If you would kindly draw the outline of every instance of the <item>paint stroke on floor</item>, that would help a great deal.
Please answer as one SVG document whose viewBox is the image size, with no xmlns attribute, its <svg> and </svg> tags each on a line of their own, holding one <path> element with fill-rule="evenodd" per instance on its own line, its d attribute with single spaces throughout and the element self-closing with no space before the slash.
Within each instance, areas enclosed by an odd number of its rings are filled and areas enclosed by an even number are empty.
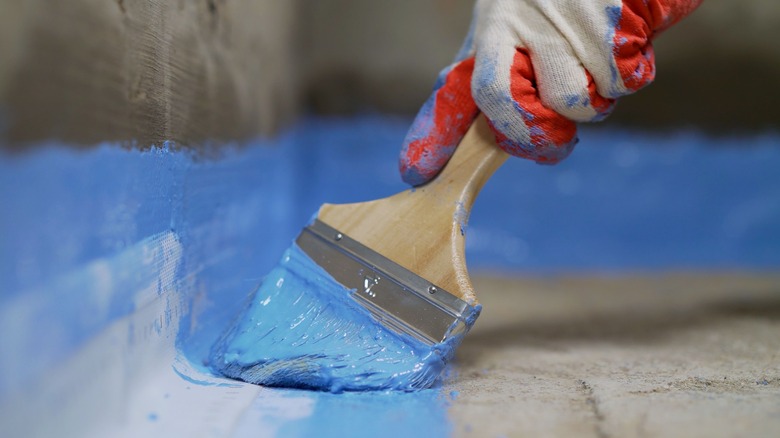
<svg viewBox="0 0 780 438">
<path fill-rule="evenodd" d="M 346 397 L 297 391 L 285 392 L 215 380 L 204 386 L 203 361 L 218 334 L 234 317 L 320 203 L 370 200 L 404 189 L 396 170 L 397 151 L 410 121 L 369 117 L 341 121 L 309 120 L 277 139 L 223 149 L 220 159 L 208 160 L 165 146 L 141 152 L 105 143 L 85 152 L 52 142 L 23 155 L 0 155 L 0 296 L 0 435 L 49 435 L 53 432 L 89 436 L 143 425 L 171 432 L 170 418 L 216 420 L 212 429 L 188 423 L 193 436 L 222 436 L 268 424 L 281 437 L 348 422 L 366 425 L 362 433 L 403 435 L 393 421 L 447 435 L 446 397 L 434 390 L 406 396 L 376 393 Z M 694 133 L 652 137 L 630 132 L 588 131 L 570 159 L 552 168 L 514 159 L 501 169 L 482 192 L 466 231 L 469 267 L 531 272 L 662 270 L 683 267 L 703 268 L 776 269 L 780 264 L 780 137 L 773 135 L 714 140 Z M 175 396 L 175 388 L 201 394 L 192 405 Z M 407 409 L 430 419 L 408 417 Z M 48 421 L 36 421 L 44 410 Z M 90 414 L 100 407 L 100 419 Z"/>
<path fill-rule="evenodd" d="M 473 313 L 464 312 L 463 321 L 451 324 L 445 336 L 446 341 L 429 343 L 403 332 L 372 315 L 354 295 L 358 292 L 339 283 L 324 267 L 319 265 L 296 243 L 284 252 L 278 265 L 267 275 L 257 291 L 245 305 L 245 309 L 225 331 L 214 345 L 208 360 L 209 367 L 215 374 L 265 386 L 326 391 L 334 393 L 376 391 L 415 391 L 432 387 L 454 355 L 455 350 L 479 313 L 478 306 Z"/>
</svg>

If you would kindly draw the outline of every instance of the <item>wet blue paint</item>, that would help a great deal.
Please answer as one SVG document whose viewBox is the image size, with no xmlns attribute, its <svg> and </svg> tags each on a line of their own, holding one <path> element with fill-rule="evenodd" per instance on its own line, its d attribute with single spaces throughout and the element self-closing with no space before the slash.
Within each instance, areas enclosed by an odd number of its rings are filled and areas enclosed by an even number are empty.
<svg viewBox="0 0 780 438">
<path fill-rule="evenodd" d="M 0 357 L 0 394 L 33 379 L 118 318 L 133 312 L 138 276 L 112 283 L 106 312 L 90 312 L 84 309 L 103 308 L 103 283 L 94 280 L 106 269 L 115 280 L 129 274 L 154 277 L 161 271 L 152 263 L 141 271 L 144 245 L 162 246 L 161 235 L 180 243 L 183 253 L 173 279 L 189 278 L 181 287 L 190 310 L 181 321 L 180 348 L 200 365 L 219 334 L 241 310 L 245 297 L 257 287 L 313 211 L 323 202 L 358 202 L 390 195 L 405 188 L 396 171 L 397 152 L 409 125 L 409 119 L 368 117 L 354 119 L 308 120 L 274 141 L 257 141 L 243 149 L 225 149 L 218 161 L 206 161 L 162 146 L 141 153 L 105 143 L 85 152 L 53 143 L 23 155 L 0 155 L 0 200 L 5 209 L 0 218 L 0 306 L 9 316 L 3 317 L 2 344 L 32 361 L 16 361 L 13 354 Z M 486 185 L 470 218 L 467 257 L 470 269 L 488 268 L 539 273 L 575 270 L 621 271 L 643 269 L 697 268 L 774 269 L 780 265 L 780 151 L 778 134 L 717 138 L 691 133 L 652 135 L 626 131 L 581 129 L 584 141 L 579 151 L 558 166 L 538 166 L 523 160 L 509 160 Z M 130 329 L 125 342 L 143 342 Z M 51 348 L 35 348 L 36 342 L 51 339 Z M 16 311 L 21 305 L 32 313 Z"/>
<path fill-rule="evenodd" d="M 418 436 L 448 438 L 452 433 L 452 427 L 446 409 L 448 402 L 437 389 L 430 389 L 410 393 L 392 392 L 344 393 L 340 394 L 322 393 L 312 394 L 315 402 L 311 415 L 304 419 L 286 423 L 279 428 L 277 437 L 298 437 L 315 436 L 325 438 L 341 438 L 353 436 L 369 436 L 379 438 L 385 437 L 392 438 Z"/>
<path fill-rule="evenodd" d="M 430 387 L 436 382 L 463 336 L 452 337 L 444 342 L 431 346 L 407 335 L 396 333 L 378 321 L 352 297 L 353 292 L 338 283 L 322 268 L 315 264 L 298 246 L 294 245 L 286 251 L 278 265 L 269 273 L 240 316 L 215 345 L 209 360 L 210 369 L 225 376 L 267 386 L 313 389 L 334 392 L 376 390 L 393 390 L 410 391 Z M 466 323 L 472 326 L 476 316 Z"/>
<path fill-rule="evenodd" d="M 185 151 L 174 151 L 165 146 L 137 152 L 107 143 L 85 151 L 51 143 L 20 155 L 0 155 L 0 201 L 4 207 L 0 222 L 0 341 L 6 354 L 0 355 L 0 396 L 18 390 L 47 372 L 111 324 L 157 299 L 173 303 L 194 301 L 198 290 L 243 290 L 247 277 L 256 276 L 255 265 L 270 266 L 289 242 L 278 234 L 294 234 L 289 217 L 292 211 L 291 172 L 290 136 L 277 139 L 278 149 L 258 146 L 240 151 L 225 147 L 221 161 L 206 162 Z M 149 327 L 132 327 L 121 340 L 131 346 L 146 341 L 145 330 L 158 334 L 182 316 L 165 312 Z M 234 316 L 239 309 L 228 301 L 221 307 Z M 248 249 L 236 243 L 247 242 L 246 235 L 256 239 Z M 254 250 L 262 242 L 264 251 Z"/>
<path fill-rule="evenodd" d="M 410 124 L 407 118 L 307 119 L 279 138 L 222 150 L 219 160 L 207 160 L 179 150 L 159 146 L 144 152 L 107 144 L 80 151 L 54 142 L 18 156 L 0 153 L 0 261 L 0 401 L 8 402 L 40 377 L 57 372 L 58 366 L 105 330 L 157 299 L 185 302 L 182 313 L 160 313 L 163 334 L 169 321 L 180 322 L 176 347 L 202 370 L 211 346 L 232 321 L 312 213 L 322 202 L 357 202 L 387 196 L 404 189 L 396 168 L 398 149 Z M 780 134 L 714 138 L 691 132 L 662 135 L 627 131 L 582 129 L 583 145 L 568 160 L 556 166 L 539 166 L 524 160 L 510 159 L 494 176 L 481 193 L 469 220 L 467 258 L 471 272 L 481 268 L 538 274 L 577 270 L 620 272 L 641 270 L 718 269 L 777 270 L 780 260 Z M 138 345 L 161 326 L 157 322 L 149 326 L 133 325 L 115 337 L 117 345 Z M 323 392 L 321 413 L 338 404 L 337 397 Z M 180 257 L 171 257 L 170 247 L 181 247 Z M 371 406 L 374 398 L 352 398 Z M 51 403 L 54 412 L 65 397 Z M 152 300 L 135 302 L 139 296 Z"/>
<path fill-rule="evenodd" d="M 402 177 L 405 182 L 415 187 L 421 185 L 430 180 L 430 176 L 429 173 L 423 173 L 418 170 L 416 166 L 408 166 L 406 172 L 404 172 Z"/>
<path fill-rule="evenodd" d="M 457 202 L 457 204 L 453 219 L 458 225 L 461 236 L 465 236 L 467 228 L 468 228 L 469 212 L 465 207 L 462 202 Z"/>
<path fill-rule="evenodd" d="M 627 131 L 599 129 L 581 129 L 582 144 L 566 161 L 554 166 L 539 166 L 524 160 L 510 160 L 496 172 L 481 193 L 470 216 L 466 253 L 470 269 L 504 269 L 529 273 L 575 271 L 621 272 L 642 270 L 717 269 L 722 268 L 776 270 L 780 263 L 780 163 L 780 135 L 768 134 L 749 137 L 710 137 L 691 132 L 666 135 L 651 135 Z"/>
<path fill-rule="evenodd" d="M 230 255 L 200 272 L 197 278 L 199 287 L 206 292 L 204 296 L 194 301 L 190 314 L 185 317 L 178 341 L 181 350 L 200 371 L 210 372 L 205 363 L 216 340 L 243 310 L 248 298 L 260 285 L 264 277 L 275 265 L 292 240 L 323 202 L 341 203 L 358 202 L 391 195 L 405 189 L 406 185 L 400 180 L 396 166 L 399 146 L 409 125 L 409 118 L 368 118 L 364 123 L 355 123 L 351 119 L 309 120 L 271 144 L 262 143 L 254 145 L 264 156 L 247 158 L 241 163 L 251 170 L 251 178 L 259 178 L 246 190 L 257 193 L 257 203 L 247 210 L 244 219 L 249 226 L 239 239 L 232 239 L 225 244 L 233 249 Z M 243 187 L 235 193 L 213 192 L 199 199 L 200 203 L 220 198 L 228 200 L 242 193 Z M 224 175 L 234 180 L 237 175 Z"/>
<path fill-rule="evenodd" d="M 407 392 L 388 391 L 362 392 L 333 393 L 273 388 L 263 388 L 244 411 L 233 429 L 233 436 L 256 436 L 299 437 L 313 436 L 327 438 L 364 437 L 391 438 L 421 436 L 432 437 L 450 437 L 453 431 L 447 416 L 446 409 L 450 401 L 436 389 Z"/>
<path fill-rule="evenodd" d="M 219 382 L 213 382 L 194 378 L 178 370 L 176 366 L 172 364 L 172 368 L 176 375 L 177 375 L 182 379 L 190 383 L 200 386 L 206 386 L 229 387 L 238 387 L 241 385 Z"/>
</svg>

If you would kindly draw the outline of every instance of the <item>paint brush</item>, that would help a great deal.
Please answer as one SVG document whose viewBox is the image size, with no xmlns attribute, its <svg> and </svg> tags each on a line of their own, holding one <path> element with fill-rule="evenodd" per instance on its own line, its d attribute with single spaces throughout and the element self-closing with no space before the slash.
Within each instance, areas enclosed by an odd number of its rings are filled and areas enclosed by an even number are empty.
<svg viewBox="0 0 780 438">
<path fill-rule="evenodd" d="M 390 389 L 413 390 L 431 386 L 438 378 L 457 346 L 476 320 L 480 310 L 466 267 L 464 250 L 466 225 L 474 200 L 486 181 L 507 158 L 507 154 L 497 147 L 485 120 L 481 115 L 472 125 L 447 165 L 437 177 L 425 185 L 380 200 L 342 205 L 324 204 L 249 300 L 245 310 L 212 348 L 208 366 L 226 376 L 257 384 L 333 391 Z"/>
</svg>

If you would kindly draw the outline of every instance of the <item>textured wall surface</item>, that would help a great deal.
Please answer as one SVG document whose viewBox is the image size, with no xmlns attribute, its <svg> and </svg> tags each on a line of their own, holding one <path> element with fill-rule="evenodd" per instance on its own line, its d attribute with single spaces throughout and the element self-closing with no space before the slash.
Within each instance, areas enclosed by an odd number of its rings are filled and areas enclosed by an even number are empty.
<svg viewBox="0 0 780 438">
<path fill-rule="evenodd" d="M 368 0 L 275 1 L 261 0 L 141 1 L 137 0 L 54 2 L 0 0 L 0 133 L 7 141 L 2 144 L 17 148 L 30 141 L 52 138 L 83 145 L 112 139 L 142 147 L 168 140 L 196 148 L 206 143 L 270 134 L 305 108 L 323 114 L 346 114 L 374 110 L 413 114 L 430 91 L 438 71 L 449 63 L 462 41 L 471 16 L 471 0 L 394 1 Z M 622 100 L 609 123 L 656 129 L 695 126 L 716 132 L 777 129 L 780 118 L 774 99 L 780 92 L 777 78 L 780 74 L 780 4 L 772 0 L 756 0 L 749 2 L 711 1 L 657 40 L 658 80 L 649 89 Z"/>
<path fill-rule="evenodd" d="M 270 133 L 295 112 L 296 77 L 292 59 L 295 55 L 292 48 L 295 14 L 294 3 L 267 0 L 223 1 L 219 0 L 187 1 L 135 0 L 56 2 L 37 0 L 22 2 L 3 0 L 0 4 L 0 105 L 6 146 L 20 147 L 28 142 L 52 138 L 73 144 L 92 144 L 103 141 L 119 141 L 144 147 L 170 140 L 192 146 Z"/>
<path fill-rule="evenodd" d="M 780 4 L 774 0 L 753 0 L 749 2 L 725 1 L 707 1 L 693 14 L 658 38 L 656 44 L 658 75 L 655 83 L 636 95 L 622 99 L 613 115 L 606 124 L 620 124 L 653 129 L 695 126 L 716 132 L 745 131 L 780 127 L 780 111 L 773 99 L 780 94 L 780 83 L 774 79 L 780 76 Z M 413 113 L 427 97 L 439 70 L 451 62 L 467 31 L 473 0 L 435 0 L 423 2 L 408 0 L 389 2 L 374 0 L 355 2 L 348 0 L 323 0 L 306 5 L 302 10 L 305 24 L 303 38 L 309 77 L 322 80 L 306 82 L 309 100 L 322 112 L 346 112 L 364 108 Z"/>
</svg>

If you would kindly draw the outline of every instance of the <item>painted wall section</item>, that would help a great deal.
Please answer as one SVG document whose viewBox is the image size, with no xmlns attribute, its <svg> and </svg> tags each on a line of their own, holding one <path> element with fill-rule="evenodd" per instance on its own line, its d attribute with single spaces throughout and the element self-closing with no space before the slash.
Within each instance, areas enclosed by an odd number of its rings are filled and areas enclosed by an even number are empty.
<svg viewBox="0 0 780 438">
<path fill-rule="evenodd" d="M 210 382 L 200 367 L 212 344 L 321 203 L 361 201 L 391 194 L 404 188 L 396 172 L 396 158 L 410 120 L 368 117 L 345 120 L 307 120 L 280 138 L 222 150 L 218 159 L 208 159 L 164 145 L 142 153 L 107 143 L 81 152 L 53 142 L 22 155 L 0 155 L 0 380 L 0 436 L 105 435 L 107 431 L 152 424 L 168 432 L 198 431 L 201 436 L 216 436 L 257 421 L 272 421 L 262 411 L 288 395 L 311 407 L 306 417 L 272 416 L 277 432 L 314 430 L 342 406 L 362 406 L 354 411 L 379 412 L 384 400 L 262 392 L 254 386 L 224 387 L 218 379 L 205 386 L 181 378 Z M 777 269 L 780 263 L 780 137 L 773 135 L 713 140 L 690 132 L 664 137 L 624 132 L 586 131 L 578 151 L 566 162 L 552 168 L 514 159 L 501 169 L 484 189 L 467 227 L 467 253 L 471 269 L 499 269 L 517 272 L 538 272 L 700 268 Z M 224 407 L 210 429 L 168 424 L 171 418 L 201 418 L 215 402 Z M 434 404 L 429 418 L 443 418 L 443 407 Z M 404 403 L 412 409 L 429 404 L 409 398 Z M 197 400 L 197 406 L 179 404 L 182 399 Z M 446 435 L 446 425 L 432 434 Z"/>
<path fill-rule="evenodd" d="M 279 156 L 291 138 L 283 137 L 275 143 L 277 147 L 256 147 L 228 153 L 218 161 L 203 161 L 186 153 L 174 152 L 166 145 L 143 153 L 105 144 L 84 153 L 55 144 L 21 156 L 4 156 L 0 162 L 0 198 L 5 209 L 0 219 L 2 234 L 0 256 L 0 346 L 0 403 L 4 436 L 51 436 L 51 432 L 67 431 L 75 436 L 128 422 L 126 410 L 132 395 L 162 364 L 169 369 L 180 324 L 189 322 L 190 309 L 203 302 L 205 294 L 233 290 L 233 297 L 252 288 L 265 266 L 275 260 L 288 243 L 292 182 L 291 159 Z M 238 310 L 227 299 L 225 312 Z M 44 422 L 38 416 L 41 411 L 50 413 Z"/>
</svg>

